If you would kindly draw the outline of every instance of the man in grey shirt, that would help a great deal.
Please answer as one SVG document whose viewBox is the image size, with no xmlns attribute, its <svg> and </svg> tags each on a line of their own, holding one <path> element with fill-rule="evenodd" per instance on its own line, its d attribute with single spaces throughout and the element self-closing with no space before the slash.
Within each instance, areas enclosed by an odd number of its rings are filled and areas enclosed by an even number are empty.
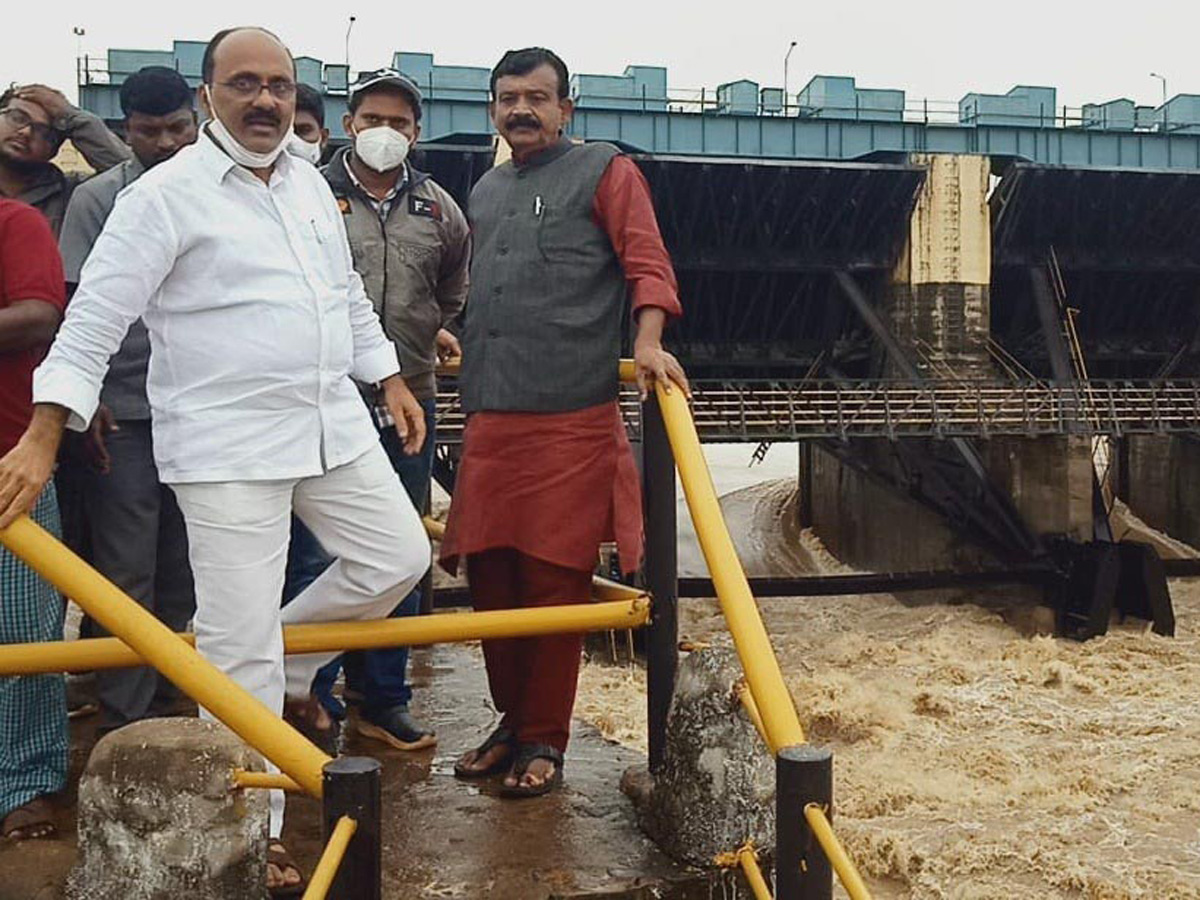
<svg viewBox="0 0 1200 900">
<path fill-rule="evenodd" d="M 101 394 L 101 405 L 89 431 L 90 469 L 82 476 L 94 566 L 175 631 L 183 630 L 193 613 L 195 602 L 183 519 L 170 489 L 160 483 L 154 461 L 146 383 L 151 344 L 142 321 L 135 322 L 110 366 Z M 81 281 L 81 270 L 121 191 L 147 170 L 197 140 L 197 123 L 191 91 L 183 77 L 168 67 L 145 67 L 127 79 L 120 92 L 126 136 L 135 157 L 78 186 L 70 201 L 59 240 L 70 291 Z M 107 732 L 139 719 L 175 712 L 182 698 L 171 684 L 150 667 L 97 671 L 97 693 L 102 715 L 98 730 Z"/>
</svg>

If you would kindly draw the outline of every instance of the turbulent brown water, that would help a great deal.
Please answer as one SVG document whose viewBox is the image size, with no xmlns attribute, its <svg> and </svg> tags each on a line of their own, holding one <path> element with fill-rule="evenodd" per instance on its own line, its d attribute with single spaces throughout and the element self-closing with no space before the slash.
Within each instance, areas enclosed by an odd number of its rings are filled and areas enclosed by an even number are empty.
<svg viewBox="0 0 1200 900">
<path fill-rule="evenodd" d="M 836 829 L 879 898 L 1049 898 L 1099 899 L 1200 897 L 1200 582 L 1176 581 L 1172 586 L 1179 631 L 1174 640 L 1151 635 L 1143 622 L 1115 626 L 1109 635 L 1080 645 L 1030 633 L 1010 611 L 967 604 L 908 606 L 887 595 L 765 600 L 759 602 L 808 737 L 835 750 Z M 740 550 L 754 574 L 834 569 L 837 565 L 812 536 L 789 529 L 795 484 L 775 481 L 739 490 L 722 501 Z M 624 743 L 644 743 L 644 684 L 639 670 L 588 666 L 581 684 L 579 713 Z M 715 601 L 685 601 L 681 614 L 681 635 L 699 640 L 726 632 Z"/>
</svg>

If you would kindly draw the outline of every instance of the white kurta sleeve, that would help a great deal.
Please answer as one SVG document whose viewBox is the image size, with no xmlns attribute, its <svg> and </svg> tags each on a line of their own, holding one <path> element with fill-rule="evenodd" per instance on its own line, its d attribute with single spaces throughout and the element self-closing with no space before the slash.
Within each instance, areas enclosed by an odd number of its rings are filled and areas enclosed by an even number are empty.
<svg viewBox="0 0 1200 900">
<path fill-rule="evenodd" d="M 176 231 L 159 192 L 134 184 L 121 194 L 80 275 L 79 287 L 68 305 L 67 314 L 46 358 L 34 373 L 33 402 L 63 405 L 69 412 L 68 427 L 78 431 L 86 429 L 95 413 L 111 356 L 118 350 L 131 324 L 142 314 L 173 266 L 179 249 Z"/>
</svg>

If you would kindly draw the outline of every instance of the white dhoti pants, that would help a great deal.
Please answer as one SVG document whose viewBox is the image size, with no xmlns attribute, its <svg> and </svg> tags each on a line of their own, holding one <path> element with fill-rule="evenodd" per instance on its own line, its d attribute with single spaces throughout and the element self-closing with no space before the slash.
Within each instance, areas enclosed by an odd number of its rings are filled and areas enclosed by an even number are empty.
<svg viewBox="0 0 1200 900">
<path fill-rule="evenodd" d="M 307 698 L 316 671 L 337 655 L 337 651 L 289 656 L 284 662 L 282 625 L 304 622 L 385 618 L 420 580 L 429 564 L 429 544 L 420 519 L 380 444 L 357 459 L 319 476 L 292 480 L 172 484 L 186 523 L 196 596 L 195 633 L 198 652 L 279 715 L 286 697 Z M 285 608 L 280 608 L 293 510 L 336 561 Z M 282 830 L 284 799 L 282 791 L 271 791 L 271 838 L 277 838 Z"/>
</svg>

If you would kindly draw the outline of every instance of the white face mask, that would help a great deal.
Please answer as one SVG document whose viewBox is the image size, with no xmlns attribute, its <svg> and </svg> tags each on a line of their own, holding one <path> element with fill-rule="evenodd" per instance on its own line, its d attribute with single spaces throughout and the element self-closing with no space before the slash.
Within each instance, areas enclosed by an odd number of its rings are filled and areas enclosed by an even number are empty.
<svg viewBox="0 0 1200 900">
<path fill-rule="evenodd" d="M 319 162 L 322 151 L 320 142 L 308 142 L 293 132 L 285 143 L 285 149 L 290 155 L 304 160 L 315 166 Z"/>
<path fill-rule="evenodd" d="M 354 151 L 357 158 L 374 171 L 384 173 L 395 169 L 404 163 L 410 148 L 410 141 L 405 135 L 388 126 L 378 126 L 358 132 L 355 136 Z"/>
<path fill-rule="evenodd" d="M 249 150 L 237 141 L 221 120 L 213 103 L 210 88 L 205 84 L 205 90 L 212 116 L 206 126 L 221 147 L 237 164 L 254 169 L 263 169 L 271 167 L 288 143 L 288 136 L 293 135 L 292 122 L 288 123 L 284 136 L 276 147 L 269 151 L 261 153 Z"/>
</svg>

